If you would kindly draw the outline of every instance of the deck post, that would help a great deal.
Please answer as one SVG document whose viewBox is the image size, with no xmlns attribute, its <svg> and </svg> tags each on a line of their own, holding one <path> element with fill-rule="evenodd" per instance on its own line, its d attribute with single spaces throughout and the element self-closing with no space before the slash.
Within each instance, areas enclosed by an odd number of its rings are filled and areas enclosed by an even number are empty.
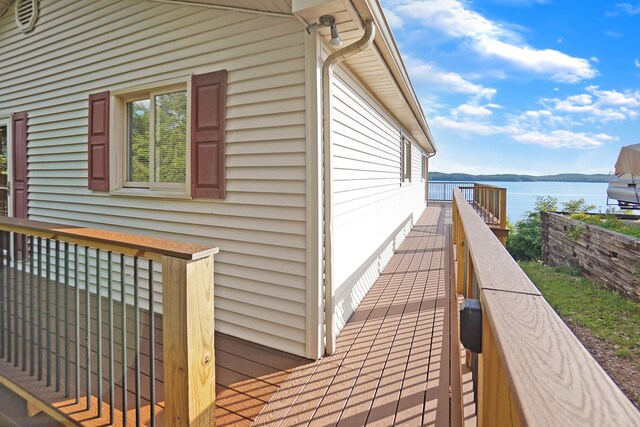
<svg viewBox="0 0 640 427">
<path fill-rule="evenodd" d="M 173 426 L 215 426 L 215 364 L 214 341 L 214 287 L 213 276 L 214 258 L 212 254 L 195 260 L 186 260 L 163 256 L 162 260 L 163 276 L 163 333 L 165 408 L 165 424 Z"/>
</svg>

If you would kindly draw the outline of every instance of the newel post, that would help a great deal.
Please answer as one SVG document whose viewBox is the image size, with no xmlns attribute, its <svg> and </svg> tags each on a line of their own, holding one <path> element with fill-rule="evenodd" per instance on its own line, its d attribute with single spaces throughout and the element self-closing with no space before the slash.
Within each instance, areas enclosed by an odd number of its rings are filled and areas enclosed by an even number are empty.
<svg viewBox="0 0 640 427">
<path fill-rule="evenodd" d="M 165 424 L 172 426 L 215 426 L 215 360 L 214 337 L 214 257 L 212 253 L 195 260 L 186 260 L 164 256 L 162 261 L 163 275 L 163 337 L 165 408 Z"/>
</svg>

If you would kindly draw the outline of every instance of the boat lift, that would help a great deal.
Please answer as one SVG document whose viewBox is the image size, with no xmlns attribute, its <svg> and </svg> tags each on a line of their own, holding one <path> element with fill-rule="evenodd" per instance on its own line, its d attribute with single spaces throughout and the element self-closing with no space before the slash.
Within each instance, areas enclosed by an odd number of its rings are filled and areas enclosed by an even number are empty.
<svg viewBox="0 0 640 427">
<path fill-rule="evenodd" d="M 609 182 L 607 190 L 607 204 L 609 204 L 609 199 L 616 200 L 618 206 L 622 209 L 640 209 L 640 143 L 623 147 L 622 148 L 615 165 L 615 174 L 616 178 Z"/>
</svg>

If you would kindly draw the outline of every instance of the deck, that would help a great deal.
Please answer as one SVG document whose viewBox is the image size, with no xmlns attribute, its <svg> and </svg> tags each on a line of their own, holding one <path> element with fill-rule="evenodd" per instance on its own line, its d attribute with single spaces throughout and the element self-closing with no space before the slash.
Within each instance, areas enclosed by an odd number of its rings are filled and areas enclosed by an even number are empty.
<svg viewBox="0 0 640 427">
<path fill-rule="evenodd" d="M 254 426 L 315 425 L 365 426 L 418 425 L 445 426 L 450 425 L 450 318 L 451 312 L 449 255 L 446 249 L 447 234 L 451 221 L 451 211 L 448 204 L 432 204 L 423 214 L 348 322 L 338 338 L 336 354 L 297 369 L 274 395 L 254 422 Z"/>
<path fill-rule="evenodd" d="M 216 333 L 216 426 L 248 426 L 294 369 L 308 363 L 309 360 L 252 343 L 223 334 Z M 42 427 L 60 426 L 61 424 L 41 413 L 34 417 L 28 417 L 26 404 L 7 389 L 0 386 L 0 425 L 36 425 Z M 83 422 L 92 425 L 109 425 L 108 420 L 101 419 L 94 414 L 84 413 L 82 405 L 73 405 L 70 400 L 60 396 L 57 405 L 66 413 L 83 413 Z M 4 373 L 12 372 L 17 376 L 24 376 L 23 385 L 30 378 L 10 366 L 4 366 Z M 32 390 L 40 395 L 51 395 L 50 390 L 40 386 L 40 389 Z M 162 403 L 158 403 L 158 424 L 164 424 L 162 417 Z M 143 424 L 148 420 L 148 408 L 143 408 Z M 158 392 L 162 394 L 162 382 L 157 381 Z M 132 412 L 130 420 L 136 415 Z"/>
<path fill-rule="evenodd" d="M 466 402 L 470 421 L 473 415 L 469 375 L 463 376 L 464 385 L 450 382 L 452 370 L 462 368 L 451 363 L 450 355 L 459 350 L 457 336 L 450 338 L 450 317 L 457 303 L 451 285 L 452 264 L 449 234 L 451 219 L 451 204 L 432 202 L 399 248 L 338 337 L 336 354 L 314 362 L 222 334 L 216 334 L 216 426 L 249 426 L 320 425 L 363 426 L 418 425 L 441 426 L 460 423 L 458 412 L 451 407 Z M 68 399 L 59 398 L 53 406 L 64 407 L 90 425 L 105 425 L 105 419 L 88 412 L 79 417 L 82 408 L 75 409 Z M 157 372 L 162 371 L 162 317 L 156 320 L 156 356 Z M 160 398 L 156 406 L 157 422 L 164 425 L 163 403 Z M 162 398 L 164 386 L 160 376 L 156 382 L 157 396 Z M 24 416 L 24 410 L 15 405 L 13 417 Z M 148 405 L 143 407 L 142 421 L 148 420 Z M 4 372 L 12 372 L 11 366 L 5 366 Z M 149 366 L 142 366 L 143 374 Z M 19 368 L 14 373 L 20 375 Z"/>
</svg>

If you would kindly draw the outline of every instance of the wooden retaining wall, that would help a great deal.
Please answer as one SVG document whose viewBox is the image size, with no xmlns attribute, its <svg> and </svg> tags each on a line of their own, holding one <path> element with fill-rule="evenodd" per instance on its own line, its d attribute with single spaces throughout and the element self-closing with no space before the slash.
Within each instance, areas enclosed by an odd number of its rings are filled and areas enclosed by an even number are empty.
<svg viewBox="0 0 640 427">
<path fill-rule="evenodd" d="M 640 239 L 631 237 L 596 226 L 587 224 L 557 213 L 542 212 L 541 218 L 542 250 L 542 258 L 545 263 L 556 266 L 560 265 L 579 269 L 581 273 L 587 276 L 598 283 L 640 302 Z"/>
</svg>

